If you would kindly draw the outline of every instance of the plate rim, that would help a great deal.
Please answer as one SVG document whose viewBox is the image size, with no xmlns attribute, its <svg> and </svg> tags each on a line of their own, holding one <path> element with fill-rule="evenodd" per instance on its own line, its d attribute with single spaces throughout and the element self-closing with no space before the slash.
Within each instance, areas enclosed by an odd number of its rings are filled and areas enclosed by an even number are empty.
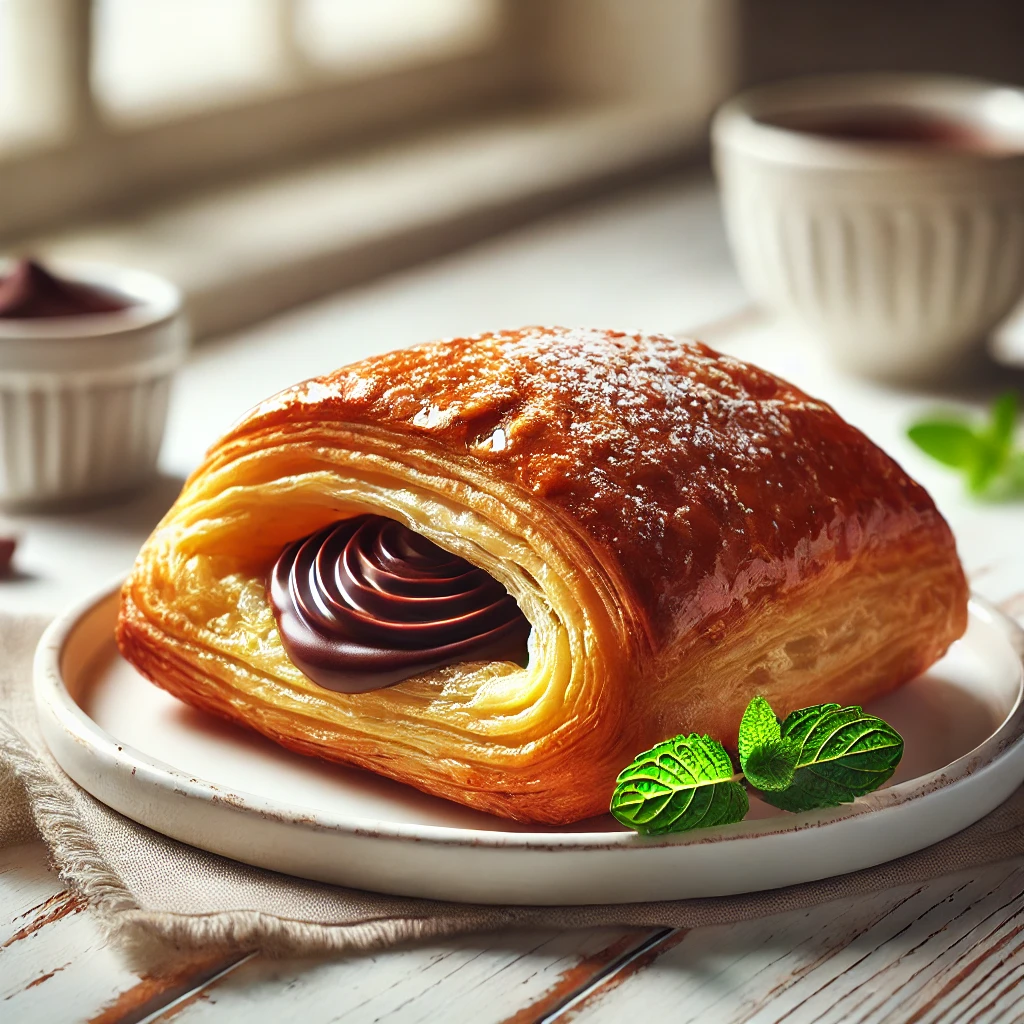
<svg viewBox="0 0 1024 1024">
<path fill-rule="evenodd" d="M 33 690 L 38 718 L 46 717 L 106 763 L 132 761 L 146 768 L 147 784 L 208 803 L 225 802 L 247 817 L 273 819 L 283 824 L 354 837 L 426 843 L 437 846 L 584 852 L 632 848 L 650 849 L 748 840 L 827 827 L 864 815 L 894 810 L 950 787 L 991 764 L 1012 747 L 1024 744 L 1024 628 L 986 599 L 971 591 L 968 616 L 976 617 L 1003 632 L 1019 663 L 1017 696 L 1008 714 L 984 741 L 945 766 L 834 808 L 748 820 L 725 826 L 661 836 L 645 836 L 632 832 L 514 832 L 422 823 L 395 822 L 294 807 L 256 793 L 228 788 L 194 777 L 129 744 L 122 743 L 96 723 L 73 698 L 62 676 L 61 661 L 68 641 L 86 616 L 119 593 L 125 578 L 121 576 L 67 608 L 48 625 L 38 642 L 33 662 Z M 93 791 L 68 772 L 43 729 L 45 743 L 61 769 L 88 793 Z"/>
</svg>

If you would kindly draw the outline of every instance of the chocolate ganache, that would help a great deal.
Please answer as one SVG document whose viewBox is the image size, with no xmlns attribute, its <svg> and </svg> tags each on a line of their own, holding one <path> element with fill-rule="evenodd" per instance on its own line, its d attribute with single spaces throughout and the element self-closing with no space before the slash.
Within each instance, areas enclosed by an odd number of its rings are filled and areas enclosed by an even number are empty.
<svg viewBox="0 0 1024 1024">
<path fill-rule="evenodd" d="M 529 624 L 508 592 L 485 571 L 444 550 L 396 521 L 378 515 L 364 515 L 336 523 L 289 545 L 278 558 L 270 575 L 269 594 L 283 644 L 292 662 L 321 687 L 352 693 L 382 688 L 439 667 L 465 661 L 506 660 L 526 665 Z"/>
<path fill-rule="evenodd" d="M 129 307 L 130 302 L 110 291 L 81 282 L 64 280 L 52 274 L 37 262 L 30 260 L 18 260 L 10 272 L 0 280 L 0 318 L 27 319 L 77 316 L 121 311 Z"/>
</svg>

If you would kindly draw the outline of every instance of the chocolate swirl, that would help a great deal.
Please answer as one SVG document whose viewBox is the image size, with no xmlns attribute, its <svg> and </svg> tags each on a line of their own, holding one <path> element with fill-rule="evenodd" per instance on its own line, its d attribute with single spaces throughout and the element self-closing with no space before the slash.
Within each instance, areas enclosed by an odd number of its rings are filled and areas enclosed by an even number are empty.
<svg viewBox="0 0 1024 1024">
<path fill-rule="evenodd" d="M 510 660 L 525 665 L 530 625 L 506 590 L 484 571 L 447 552 L 393 520 L 378 515 L 364 515 L 337 523 L 289 545 L 279 556 L 271 572 L 269 594 L 284 647 L 292 661 L 315 682 L 328 689 L 353 693 L 386 687 L 429 670 L 458 662 L 481 660 Z"/>
</svg>

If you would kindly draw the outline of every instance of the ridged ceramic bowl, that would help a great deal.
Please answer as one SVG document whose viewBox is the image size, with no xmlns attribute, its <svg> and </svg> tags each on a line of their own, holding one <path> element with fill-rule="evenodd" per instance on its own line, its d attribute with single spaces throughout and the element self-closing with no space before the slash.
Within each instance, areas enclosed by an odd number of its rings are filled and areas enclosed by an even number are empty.
<svg viewBox="0 0 1024 1024">
<path fill-rule="evenodd" d="M 733 99 L 718 111 L 711 131 L 728 232 L 741 276 L 754 296 L 774 310 L 797 320 L 823 343 L 843 366 L 874 376 L 897 378 L 933 377 L 965 360 L 1024 293 L 1024 90 L 964 79 L 898 75 L 860 75 L 789 81 L 759 88 Z M 915 119 L 952 128 L 950 140 L 912 138 L 913 133 L 880 139 L 867 132 L 820 131 L 808 126 L 840 125 L 865 116 Z"/>
<path fill-rule="evenodd" d="M 179 290 L 171 283 L 150 273 L 102 264 L 54 261 L 47 264 L 61 277 L 106 289 L 130 301 L 130 307 L 115 312 L 29 319 L 0 319 L 0 503 L 9 507 L 55 505 L 71 500 L 130 490 L 154 476 L 165 425 L 171 377 L 185 355 L 188 339 Z"/>
</svg>

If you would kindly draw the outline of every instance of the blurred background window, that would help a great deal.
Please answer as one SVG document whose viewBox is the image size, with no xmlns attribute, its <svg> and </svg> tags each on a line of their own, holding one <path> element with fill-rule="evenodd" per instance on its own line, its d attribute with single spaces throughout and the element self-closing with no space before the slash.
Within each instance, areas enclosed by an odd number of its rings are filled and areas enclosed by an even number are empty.
<svg viewBox="0 0 1024 1024">
<path fill-rule="evenodd" d="M 52 76 L 40 75 L 39 69 L 46 61 L 55 59 L 55 54 L 48 51 L 47 19 L 43 10 L 33 12 L 23 0 L 0 0 L 0 150 L 18 150 L 28 145 L 54 139 L 60 134 L 66 119 L 60 116 L 55 108 Z"/>
<path fill-rule="evenodd" d="M 32 119 L 29 113 L 30 100 L 27 71 L 20 60 L 16 39 L 13 8 L 11 0 L 0 0 L 0 140 L 9 146 L 30 129 Z"/>
<path fill-rule="evenodd" d="M 858 0 L 857 4 L 816 4 L 801 0 L 0 0 L 0 240 L 15 247 L 31 246 L 41 234 L 173 205 L 204 189 L 235 193 L 328 161 L 337 176 L 386 151 L 411 153 L 429 138 L 462 169 L 505 146 L 510 156 L 490 173 L 498 190 L 514 180 L 525 196 L 548 193 L 567 182 L 646 172 L 658 161 L 689 159 L 706 147 L 707 118 L 723 97 L 753 82 L 824 70 L 930 69 L 1024 82 L 1024 3 L 1007 0 Z M 451 221 L 459 218 L 462 192 L 441 189 Z M 467 149 L 452 149 L 456 135 Z"/>
<path fill-rule="evenodd" d="M 295 71 L 302 68 L 341 75 L 372 74 L 469 53 L 497 40 L 501 27 L 501 0 L 168 0 L 93 0 L 91 69 L 92 91 L 103 110 L 116 118 L 133 119 L 180 114 L 192 109 L 227 104 L 295 84 Z"/>
<path fill-rule="evenodd" d="M 471 51 L 496 38 L 501 28 L 501 3 L 497 0 L 375 0 L 368 2 L 337 0 L 297 0 L 295 7 L 297 45 L 319 65 L 348 72 L 356 72 L 380 66 L 396 66 L 420 60 L 437 59 Z"/>
<path fill-rule="evenodd" d="M 116 115 L 147 115 L 231 100 L 273 87 L 278 77 L 278 31 L 275 0 L 94 0 L 92 28 L 92 89 L 102 108 Z"/>
<path fill-rule="evenodd" d="M 223 329 L 240 318 L 339 284 L 334 264 L 387 269 L 453 246 L 455 238 L 495 232 L 500 225 L 627 176 L 638 177 L 703 149 L 708 115 L 734 85 L 736 0 L 0 0 L 0 243 L 6 248 L 105 258 L 157 268 L 207 298 L 205 323 Z M 273 267 L 281 272 L 273 289 L 250 289 L 240 283 Z M 376 254 L 377 264 L 350 255 L 361 247 Z"/>
<path fill-rule="evenodd" d="M 522 50 L 530 44 L 514 25 L 537 14 L 535 0 L 0 0 L 0 190 L 0 235 L 13 238 L 218 183 L 395 134 L 416 131 L 525 96 Z"/>
</svg>

